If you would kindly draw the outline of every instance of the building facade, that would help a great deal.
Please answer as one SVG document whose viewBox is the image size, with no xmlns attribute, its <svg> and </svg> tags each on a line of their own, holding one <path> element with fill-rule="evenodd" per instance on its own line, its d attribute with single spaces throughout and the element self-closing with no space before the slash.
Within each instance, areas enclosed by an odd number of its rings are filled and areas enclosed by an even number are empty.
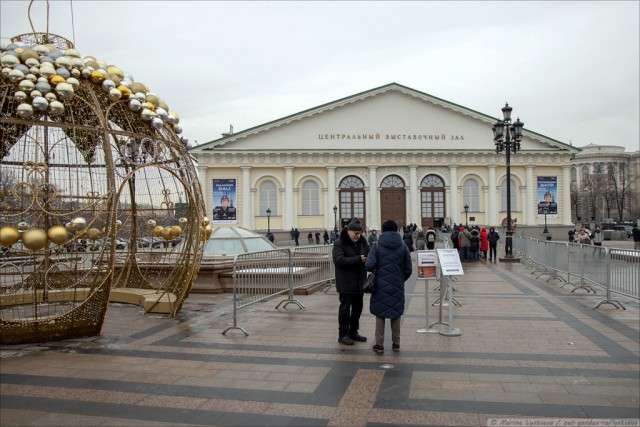
<svg viewBox="0 0 640 427">
<path fill-rule="evenodd" d="M 505 221 L 507 207 L 506 162 L 505 153 L 496 154 L 492 128 L 497 119 L 396 83 L 392 83 L 313 108 L 194 147 L 189 152 L 196 158 L 207 211 L 214 224 L 234 224 L 252 229 L 291 230 L 332 230 L 354 216 L 360 218 L 367 228 L 379 230 L 383 220 L 392 219 L 403 225 L 414 223 L 421 227 L 466 223 L 499 226 Z M 546 193 L 550 194 L 554 208 L 545 215 L 549 225 L 572 225 L 571 182 L 572 158 L 581 150 L 524 128 L 520 152 L 511 155 L 511 203 L 512 217 L 518 226 L 542 226 L 545 219 L 538 207 Z M 232 217 L 213 216 L 225 197 L 234 209 Z"/>
<path fill-rule="evenodd" d="M 616 222 L 636 222 L 640 217 L 640 150 L 633 153 L 625 152 L 624 147 L 591 144 L 581 148 L 581 152 L 574 155 L 571 173 L 571 186 L 572 218 L 574 222 L 599 223 L 606 219 L 610 219 Z"/>
</svg>

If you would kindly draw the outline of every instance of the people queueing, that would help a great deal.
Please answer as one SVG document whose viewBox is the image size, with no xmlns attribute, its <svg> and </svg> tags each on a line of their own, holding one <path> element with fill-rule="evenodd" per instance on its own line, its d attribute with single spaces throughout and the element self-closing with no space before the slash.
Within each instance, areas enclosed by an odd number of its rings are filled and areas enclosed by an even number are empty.
<svg viewBox="0 0 640 427">
<path fill-rule="evenodd" d="M 417 232 L 416 241 L 416 249 L 419 250 L 425 250 L 427 247 L 426 239 L 425 235 L 423 231 L 419 231 Z"/>
<path fill-rule="evenodd" d="M 463 226 L 460 226 L 458 235 L 459 237 L 459 246 L 460 260 L 463 262 L 470 260 L 470 256 L 469 251 L 471 240 L 471 235 L 470 231 Z"/>
<path fill-rule="evenodd" d="M 489 232 L 487 237 L 489 246 L 489 261 L 497 261 L 497 245 L 500 238 L 499 234 L 494 227 L 490 227 Z"/>
<path fill-rule="evenodd" d="M 376 316 L 375 343 L 372 349 L 379 354 L 384 352 L 384 335 L 386 319 L 390 319 L 392 338 L 392 350 L 396 352 L 400 351 L 400 342 L 401 318 L 405 309 L 405 282 L 411 277 L 413 266 L 409 249 L 397 232 L 397 224 L 392 220 L 386 220 L 382 225 L 382 232 L 375 247 L 371 248 L 365 266 L 368 271 L 376 271 L 376 287 L 370 298 L 370 313 Z"/>
<path fill-rule="evenodd" d="M 365 265 L 369 251 L 369 245 L 363 235 L 363 228 L 358 218 L 353 218 L 341 232 L 339 238 L 335 241 L 332 251 L 332 257 L 335 268 L 335 275 L 336 289 L 339 295 L 338 332 L 338 342 L 344 345 L 354 345 L 354 342 L 366 342 L 367 338 L 358 334 L 363 306 L 364 295 L 362 288 L 367 276 Z"/>
<path fill-rule="evenodd" d="M 472 228 L 470 232 L 471 235 L 469 247 L 470 260 L 475 262 L 479 260 L 480 244 L 480 239 L 479 232 L 476 228 Z"/>
<path fill-rule="evenodd" d="M 329 244 L 329 234 L 327 230 L 325 230 L 323 234 L 323 244 L 325 244 L 325 245 Z"/>
<path fill-rule="evenodd" d="M 429 250 L 434 250 L 435 246 L 436 238 L 436 234 L 434 229 L 430 226 L 429 226 L 427 230 L 425 235 L 427 248 Z"/>
<path fill-rule="evenodd" d="M 480 230 L 480 250 L 482 254 L 484 260 L 487 260 L 487 253 L 489 249 L 488 234 L 486 229 L 483 225 Z"/>
</svg>

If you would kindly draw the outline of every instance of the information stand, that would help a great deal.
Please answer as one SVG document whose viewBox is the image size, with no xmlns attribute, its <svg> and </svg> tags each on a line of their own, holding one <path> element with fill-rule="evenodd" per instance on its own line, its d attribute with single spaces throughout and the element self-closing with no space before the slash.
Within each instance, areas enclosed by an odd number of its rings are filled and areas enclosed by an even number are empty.
<svg viewBox="0 0 640 427">
<path fill-rule="evenodd" d="M 448 308 L 449 315 L 448 330 L 438 332 L 444 336 L 460 336 L 463 332 L 459 329 L 453 327 L 453 302 L 451 284 L 450 278 L 453 276 L 463 275 L 464 273 L 460 260 L 458 252 L 456 249 L 438 249 L 437 252 L 441 275 L 440 294 L 441 292 L 440 303 L 440 318 L 442 315 L 442 303 L 447 292 L 449 293 L 450 301 Z"/>
<path fill-rule="evenodd" d="M 436 329 L 431 329 L 431 327 L 439 322 L 429 325 L 429 288 L 431 282 L 439 280 L 438 257 L 435 250 L 417 250 L 417 258 L 418 280 L 425 280 L 425 328 L 419 328 L 416 332 L 420 334 L 425 333 L 439 333 L 440 331 Z"/>
</svg>

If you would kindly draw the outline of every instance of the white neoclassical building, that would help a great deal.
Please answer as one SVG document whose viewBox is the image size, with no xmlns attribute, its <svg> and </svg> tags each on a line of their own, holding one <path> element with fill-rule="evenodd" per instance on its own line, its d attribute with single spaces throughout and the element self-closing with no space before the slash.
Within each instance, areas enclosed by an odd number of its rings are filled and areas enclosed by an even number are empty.
<svg viewBox="0 0 640 427">
<path fill-rule="evenodd" d="M 329 230 L 354 216 L 360 218 L 368 229 L 378 229 L 384 220 L 393 219 L 402 225 L 414 223 L 420 226 L 464 223 L 500 226 L 506 216 L 506 161 L 504 152 L 496 155 L 492 127 L 498 119 L 399 84 L 391 83 L 272 121 L 192 148 L 190 152 L 196 159 L 208 213 L 215 224 L 235 224 L 252 229 L 291 230 Z M 572 225 L 570 185 L 572 157 L 581 150 L 524 128 L 520 152 L 511 155 L 511 209 L 518 226 L 540 226 L 545 223 L 537 207 L 549 191 L 557 208 L 547 214 L 548 225 Z M 225 195 L 233 209 L 231 214 L 220 214 Z"/>
</svg>

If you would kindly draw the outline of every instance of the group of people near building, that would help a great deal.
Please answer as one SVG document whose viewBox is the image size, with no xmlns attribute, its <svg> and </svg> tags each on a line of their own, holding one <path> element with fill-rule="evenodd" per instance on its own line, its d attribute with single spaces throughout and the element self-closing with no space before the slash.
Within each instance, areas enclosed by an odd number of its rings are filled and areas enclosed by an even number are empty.
<svg viewBox="0 0 640 427">
<path fill-rule="evenodd" d="M 453 230 L 450 237 L 454 248 L 458 250 L 461 262 L 475 262 L 481 259 L 497 262 L 497 245 L 500 238 L 499 234 L 494 227 L 490 227 L 488 231 L 485 226 L 476 226 L 467 227 L 460 225 L 454 225 Z"/>
</svg>

